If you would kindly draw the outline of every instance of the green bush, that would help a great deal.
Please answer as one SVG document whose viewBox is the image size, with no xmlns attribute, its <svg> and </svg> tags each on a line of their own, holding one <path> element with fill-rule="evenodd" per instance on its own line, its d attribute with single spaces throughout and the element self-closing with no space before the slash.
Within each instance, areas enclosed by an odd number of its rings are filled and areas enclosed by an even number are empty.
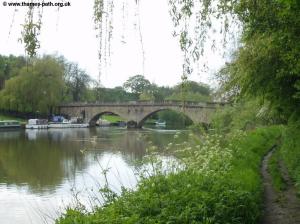
<svg viewBox="0 0 300 224">
<path fill-rule="evenodd" d="M 257 100 L 249 100 L 245 102 L 239 102 L 232 105 L 228 105 L 222 108 L 215 113 L 212 119 L 212 127 L 216 130 L 220 132 L 228 132 L 232 130 L 238 129 L 243 130 L 250 130 L 256 127 L 262 126 L 283 123 L 279 115 L 274 111 L 270 110 L 268 104 L 263 105 Z"/>
</svg>

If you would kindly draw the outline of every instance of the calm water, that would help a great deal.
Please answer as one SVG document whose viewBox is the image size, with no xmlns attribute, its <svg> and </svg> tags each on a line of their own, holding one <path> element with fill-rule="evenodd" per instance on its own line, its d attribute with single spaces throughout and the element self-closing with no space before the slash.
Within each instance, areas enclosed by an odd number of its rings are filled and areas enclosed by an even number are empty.
<svg viewBox="0 0 300 224">
<path fill-rule="evenodd" d="M 0 132 L 0 222 L 6 224 L 27 224 L 54 223 L 54 219 L 67 206 L 75 203 L 77 198 L 88 207 L 98 202 L 98 188 L 104 184 L 104 178 L 101 171 L 109 168 L 108 181 L 111 187 L 117 191 L 123 186 L 134 188 L 137 182 L 134 172 L 142 166 L 135 162 L 141 160 L 146 153 L 146 148 L 149 141 L 160 148 L 172 141 L 175 132 L 154 130 L 130 131 L 114 128 L 96 128 L 92 129 L 75 129 L 27 130 Z"/>
</svg>

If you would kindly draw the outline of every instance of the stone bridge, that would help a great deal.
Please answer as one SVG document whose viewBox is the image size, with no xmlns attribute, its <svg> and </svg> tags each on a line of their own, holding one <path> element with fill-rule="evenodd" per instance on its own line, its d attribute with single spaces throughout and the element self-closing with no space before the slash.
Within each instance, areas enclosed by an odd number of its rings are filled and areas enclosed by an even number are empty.
<svg viewBox="0 0 300 224">
<path fill-rule="evenodd" d="M 70 117 L 81 117 L 92 126 L 95 125 L 100 116 L 106 113 L 112 113 L 118 115 L 124 119 L 125 119 L 127 123 L 127 127 L 136 128 L 141 128 L 143 125 L 146 119 L 155 113 L 164 110 L 172 110 L 177 112 L 184 113 L 188 117 L 195 123 L 202 123 L 209 124 L 211 119 L 212 114 L 216 111 L 217 108 L 224 106 L 225 103 L 216 103 L 212 102 L 200 103 L 185 103 L 183 107 L 183 102 L 163 102 L 159 103 L 153 102 L 129 102 L 125 103 L 72 103 L 58 106 L 59 112 Z"/>
</svg>

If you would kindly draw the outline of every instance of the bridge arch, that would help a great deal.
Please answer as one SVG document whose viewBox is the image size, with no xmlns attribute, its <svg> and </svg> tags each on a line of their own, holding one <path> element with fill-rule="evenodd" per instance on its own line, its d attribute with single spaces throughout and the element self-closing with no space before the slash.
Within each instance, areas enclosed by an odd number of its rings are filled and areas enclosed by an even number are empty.
<svg viewBox="0 0 300 224">
<path fill-rule="evenodd" d="M 153 115 L 159 112 L 164 111 L 171 111 L 175 112 L 179 115 L 180 114 L 182 114 L 190 120 L 193 122 L 191 123 L 195 123 L 191 117 L 186 113 L 185 113 L 181 110 L 170 108 L 161 108 L 163 109 L 158 109 L 151 112 L 145 115 L 137 124 L 137 128 L 142 128 L 142 127 L 147 119 L 151 117 Z"/>
<path fill-rule="evenodd" d="M 102 111 L 98 113 L 92 115 L 88 122 L 90 125 L 91 126 L 95 126 L 97 121 L 101 116 L 107 114 L 111 114 L 119 116 L 122 118 L 127 119 L 123 117 L 122 116 L 122 115 L 117 112 L 111 111 L 107 110 L 109 111 Z"/>
</svg>

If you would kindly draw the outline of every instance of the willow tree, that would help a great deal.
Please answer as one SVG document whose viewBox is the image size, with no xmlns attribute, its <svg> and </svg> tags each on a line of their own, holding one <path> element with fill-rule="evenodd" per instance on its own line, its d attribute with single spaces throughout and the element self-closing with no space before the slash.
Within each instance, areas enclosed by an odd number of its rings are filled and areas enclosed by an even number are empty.
<svg viewBox="0 0 300 224">
<path fill-rule="evenodd" d="M 18 70 L 18 75 L 11 78 L 7 81 L 4 89 L 0 91 L 0 108 L 6 110 L 10 110 L 22 112 L 39 112 L 45 114 L 50 114 L 53 112 L 53 108 L 57 106 L 61 100 L 64 87 L 64 79 L 63 81 L 64 70 L 63 66 L 54 58 L 50 56 L 43 56 L 45 57 L 32 59 L 32 66 L 30 67 L 24 66 Z"/>
</svg>

